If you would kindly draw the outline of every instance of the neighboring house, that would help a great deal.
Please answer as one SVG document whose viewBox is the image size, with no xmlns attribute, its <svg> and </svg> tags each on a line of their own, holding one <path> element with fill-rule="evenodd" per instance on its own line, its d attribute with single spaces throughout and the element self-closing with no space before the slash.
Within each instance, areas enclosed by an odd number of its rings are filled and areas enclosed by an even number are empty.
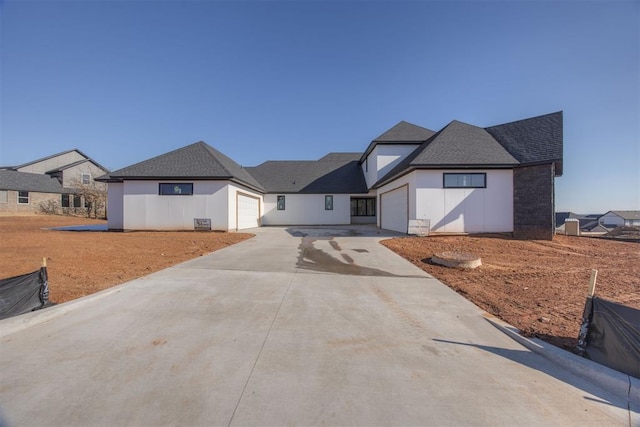
<svg viewBox="0 0 640 427">
<path fill-rule="evenodd" d="M 437 132 L 402 121 L 372 141 L 364 153 L 331 153 L 316 161 L 268 161 L 256 167 L 244 168 L 202 141 L 110 173 L 97 179 L 108 183 L 109 229 L 194 229 L 194 225 L 210 224 L 212 229 L 237 230 L 264 225 L 304 225 L 376 223 L 380 228 L 408 233 L 410 221 L 422 220 L 433 233 L 509 232 L 520 238 L 551 239 L 555 228 L 554 205 L 554 178 L 562 174 L 563 126 L 562 111 L 484 129 L 454 120 Z"/>
<path fill-rule="evenodd" d="M 610 229 L 619 226 L 640 226 L 640 211 L 618 210 L 614 211 L 610 211 L 601 216 L 597 221 L 603 226 Z"/>
<path fill-rule="evenodd" d="M 91 186 L 104 187 L 103 183 L 94 183 L 94 178 L 105 174 L 109 171 L 79 150 L 73 149 L 20 165 L 0 168 L 0 212 L 40 212 L 44 206 L 55 207 L 62 209 L 84 209 L 85 203 L 81 195 L 80 187 Z"/>
<path fill-rule="evenodd" d="M 602 226 L 598 221 L 602 214 L 592 214 L 584 215 L 571 212 L 558 212 L 555 214 L 556 232 L 561 233 L 565 233 L 565 222 L 570 219 L 578 220 L 579 224 L 579 228 L 581 232 L 590 233 L 599 233 L 603 234 L 611 230 Z"/>
</svg>

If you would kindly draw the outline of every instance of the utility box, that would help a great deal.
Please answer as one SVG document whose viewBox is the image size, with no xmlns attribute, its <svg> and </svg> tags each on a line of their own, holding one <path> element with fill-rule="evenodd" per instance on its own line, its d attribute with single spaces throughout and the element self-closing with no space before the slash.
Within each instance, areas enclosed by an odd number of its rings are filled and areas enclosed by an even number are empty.
<svg viewBox="0 0 640 427">
<path fill-rule="evenodd" d="M 580 224 L 578 219 L 577 219 L 570 218 L 565 220 L 565 234 L 571 236 L 580 236 Z"/>
</svg>

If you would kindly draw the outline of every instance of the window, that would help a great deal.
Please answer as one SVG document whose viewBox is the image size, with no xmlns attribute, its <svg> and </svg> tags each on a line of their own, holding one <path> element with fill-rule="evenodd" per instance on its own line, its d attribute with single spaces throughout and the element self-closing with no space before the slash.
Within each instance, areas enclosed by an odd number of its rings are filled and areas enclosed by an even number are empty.
<svg viewBox="0 0 640 427">
<path fill-rule="evenodd" d="M 486 188 L 486 173 L 443 173 L 443 188 Z"/>
<path fill-rule="evenodd" d="M 277 198 L 277 210 L 285 210 L 285 196 L 283 195 L 278 195 Z"/>
<path fill-rule="evenodd" d="M 82 173 L 81 176 L 81 181 L 83 185 L 89 185 L 91 181 L 91 175 L 86 173 Z"/>
<path fill-rule="evenodd" d="M 63 208 L 80 208 L 82 205 L 82 199 L 80 195 L 66 194 L 62 194 L 62 199 L 61 204 Z"/>
<path fill-rule="evenodd" d="M 8 191 L 6 190 L 0 190 L 0 203 L 7 203 L 8 201 Z"/>
<path fill-rule="evenodd" d="M 18 191 L 18 204 L 29 204 L 29 192 L 27 191 Z"/>
<path fill-rule="evenodd" d="M 376 216 L 376 198 L 351 198 L 351 216 Z"/>
<path fill-rule="evenodd" d="M 325 210 L 333 210 L 333 195 L 325 195 Z"/>
<path fill-rule="evenodd" d="M 159 195 L 193 195 L 193 183 L 159 183 Z"/>
</svg>

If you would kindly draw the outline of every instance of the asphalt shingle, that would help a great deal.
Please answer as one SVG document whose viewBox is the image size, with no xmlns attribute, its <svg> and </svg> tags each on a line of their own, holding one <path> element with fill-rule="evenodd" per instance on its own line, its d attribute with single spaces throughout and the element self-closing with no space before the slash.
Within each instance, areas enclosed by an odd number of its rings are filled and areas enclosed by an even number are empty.
<svg viewBox="0 0 640 427">
<path fill-rule="evenodd" d="M 73 193 L 74 189 L 64 188 L 58 179 L 49 175 L 21 172 L 10 170 L 0 170 L 0 190 L 27 191 L 47 193 L 61 193 L 59 194 Z"/>
<path fill-rule="evenodd" d="M 226 179 L 233 180 L 260 191 L 264 190 L 258 181 L 246 171 L 247 170 L 228 157 L 204 142 L 200 141 L 195 143 L 115 171 L 98 178 L 99 181 L 119 181 L 125 179 Z"/>
<path fill-rule="evenodd" d="M 267 192 L 271 193 L 334 194 L 352 194 L 367 193 L 368 191 L 361 168 L 357 160 L 348 160 L 338 161 L 325 159 L 321 161 L 268 161 L 256 167 L 246 168 L 263 186 Z M 331 156 L 335 158 L 340 156 Z"/>
<path fill-rule="evenodd" d="M 518 165 L 518 161 L 511 155 L 484 129 L 457 121 L 453 121 L 440 131 L 424 142 L 413 152 L 374 185 L 374 189 L 411 170 L 418 168 L 427 168 L 442 167 L 446 168 L 459 167 L 476 167 L 480 168 L 493 167 L 512 167 Z"/>
<path fill-rule="evenodd" d="M 490 134 L 514 157 L 523 165 L 532 164 L 549 163 L 554 162 L 557 176 L 562 176 L 563 142 L 563 112 L 558 112 L 485 128 L 485 130 Z"/>
</svg>

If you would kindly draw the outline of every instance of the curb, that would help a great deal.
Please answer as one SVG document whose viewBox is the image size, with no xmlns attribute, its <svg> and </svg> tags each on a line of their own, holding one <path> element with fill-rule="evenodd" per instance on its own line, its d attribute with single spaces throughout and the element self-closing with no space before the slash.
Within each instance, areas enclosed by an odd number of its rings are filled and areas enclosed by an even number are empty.
<svg viewBox="0 0 640 427">
<path fill-rule="evenodd" d="M 482 316 L 495 327 L 525 347 L 547 359 L 577 376 L 593 384 L 634 405 L 640 406 L 640 380 L 633 377 L 564 350 L 536 338 L 528 338 L 521 335 L 519 330 L 489 313 L 483 311 Z"/>
<path fill-rule="evenodd" d="M 72 311 L 78 307 L 111 294 L 120 292 L 120 288 L 132 282 L 126 282 L 121 284 L 90 295 L 66 302 L 12 317 L 6 319 L 0 320 L 0 339 L 7 336 L 30 327 L 44 323 L 50 320 L 64 315 Z"/>
</svg>

